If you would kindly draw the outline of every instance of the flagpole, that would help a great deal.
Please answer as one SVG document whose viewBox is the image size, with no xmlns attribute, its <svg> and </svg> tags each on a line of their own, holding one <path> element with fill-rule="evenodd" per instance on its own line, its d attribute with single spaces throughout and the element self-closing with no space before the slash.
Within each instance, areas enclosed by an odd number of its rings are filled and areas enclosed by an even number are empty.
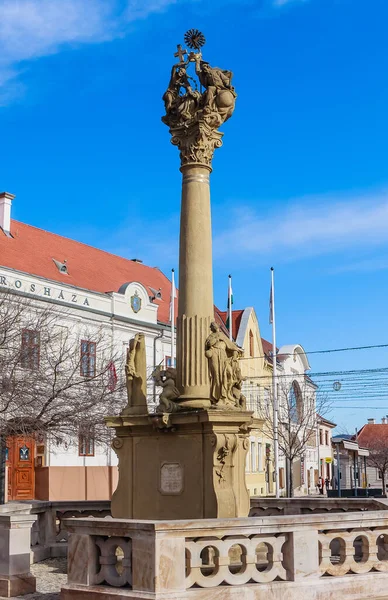
<svg viewBox="0 0 388 600">
<path fill-rule="evenodd" d="M 279 460 L 278 437 L 278 409 L 277 386 L 277 363 L 276 334 L 275 311 L 274 277 L 274 268 L 271 266 L 271 310 L 272 334 L 272 341 L 273 347 L 272 351 L 273 369 L 272 383 L 273 391 L 273 426 L 274 448 L 275 479 L 276 498 L 280 498 L 279 483 Z"/>
<path fill-rule="evenodd" d="M 229 327 L 229 337 L 231 341 L 233 338 L 233 334 L 232 313 L 232 277 L 233 276 L 229 275 L 228 290 L 228 307 Z"/>
<path fill-rule="evenodd" d="M 176 296 L 175 289 L 175 272 L 172 268 L 171 287 L 171 301 L 170 299 L 171 305 L 171 367 L 174 368 L 175 366 L 175 294 Z"/>
</svg>

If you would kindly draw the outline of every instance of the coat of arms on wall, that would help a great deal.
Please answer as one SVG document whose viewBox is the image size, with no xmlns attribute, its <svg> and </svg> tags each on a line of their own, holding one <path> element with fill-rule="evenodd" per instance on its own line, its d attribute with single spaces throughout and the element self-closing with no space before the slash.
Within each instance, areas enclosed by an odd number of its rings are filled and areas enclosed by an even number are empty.
<svg viewBox="0 0 388 600">
<path fill-rule="evenodd" d="M 134 312 L 137 313 L 140 311 L 141 307 L 142 300 L 141 299 L 139 296 L 137 291 L 136 290 L 134 294 L 130 299 L 131 307 Z"/>
</svg>

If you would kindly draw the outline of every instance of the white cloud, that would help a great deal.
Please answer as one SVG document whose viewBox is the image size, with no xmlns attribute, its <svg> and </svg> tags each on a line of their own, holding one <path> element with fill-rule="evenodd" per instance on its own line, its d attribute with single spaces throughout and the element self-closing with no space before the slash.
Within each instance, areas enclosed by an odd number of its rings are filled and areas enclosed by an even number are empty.
<svg viewBox="0 0 388 600">
<path fill-rule="evenodd" d="M 197 0 L 0 0 L 0 106 L 5 105 L 24 88 L 17 78 L 28 61 L 56 53 L 66 46 L 93 43 L 109 40 L 124 34 L 129 23 L 146 18 L 151 14 L 160 12 L 172 5 Z M 268 0 L 272 7 L 279 8 L 294 2 L 304 2 L 309 0 Z"/>
<path fill-rule="evenodd" d="M 382 256 L 378 255 L 366 259 L 348 263 L 343 264 L 329 270 L 330 274 L 338 274 L 356 272 L 373 272 L 377 271 L 388 270 L 388 256 Z"/>
<path fill-rule="evenodd" d="M 171 5 L 178 4 L 178 0 L 128 0 L 128 5 L 125 14 L 126 19 L 130 22 L 140 19 L 146 18 L 149 14 L 158 12 L 162 11 Z"/>
<path fill-rule="evenodd" d="M 250 206 L 240 207 L 231 220 L 232 227 L 215 236 L 214 250 L 216 258 L 232 257 L 258 260 L 262 257 L 266 259 L 269 255 L 277 257 L 279 261 L 293 260 L 331 253 L 352 250 L 368 251 L 379 246 L 388 246 L 388 191 L 367 196 L 361 195 L 353 198 L 319 197 L 307 197 L 293 202 L 271 214 L 264 215 L 262 210 L 254 209 Z"/>
<path fill-rule="evenodd" d="M 272 5 L 275 7 L 283 7 L 292 3 L 297 3 L 306 2 L 309 0 L 273 0 Z"/>
<path fill-rule="evenodd" d="M 28 61 L 55 53 L 65 46 L 105 41 L 122 35 L 123 29 L 127 23 L 146 18 L 149 14 L 161 11 L 177 0 L 129 0 L 124 4 L 118 0 L 0 0 L 0 104 L 6 104 L 13 92 L 19 89 L 17 78 L 23 65 Z"/>
</svg>

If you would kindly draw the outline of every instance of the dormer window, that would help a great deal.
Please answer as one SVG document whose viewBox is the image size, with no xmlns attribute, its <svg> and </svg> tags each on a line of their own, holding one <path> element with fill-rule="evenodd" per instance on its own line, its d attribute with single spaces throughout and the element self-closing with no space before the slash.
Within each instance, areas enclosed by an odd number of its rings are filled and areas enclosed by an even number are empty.
<svg viewBox="0 0 388 600">
<path fill-rule="evenodd" d="M 65 260 L 62 262 L 57 260 L 53 258 L 53 261 L 57 267 L 59 272 L 63 274 L 68 274 L 67 264 L 67 260 Z"/>
</svg>

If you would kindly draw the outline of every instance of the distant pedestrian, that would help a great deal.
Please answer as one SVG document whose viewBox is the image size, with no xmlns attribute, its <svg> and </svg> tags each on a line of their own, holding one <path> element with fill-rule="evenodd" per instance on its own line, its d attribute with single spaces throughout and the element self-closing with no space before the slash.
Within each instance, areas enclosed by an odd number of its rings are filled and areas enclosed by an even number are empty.
<svg viewBox="0 0 388 600">
<path fill-rule="evenodd" d="M 319 480 L 319 491 L 322 496 L 324 492 L 324 481 L 323 477 L 320 477 Z"/>
<path fill-rule="evenodd" d="M 325 480 L 326 492 L 328 492 L 330 485 L 330 481 L 328 477 Z"/>
</svg>

